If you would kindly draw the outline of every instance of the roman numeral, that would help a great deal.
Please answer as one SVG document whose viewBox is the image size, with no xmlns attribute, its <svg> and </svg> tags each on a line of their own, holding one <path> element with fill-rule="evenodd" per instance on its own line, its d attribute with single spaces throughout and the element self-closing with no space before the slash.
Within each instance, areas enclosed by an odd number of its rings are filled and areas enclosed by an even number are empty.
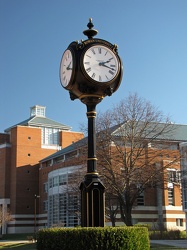
<svg viewBox="0 0 187 250">
<path fill-rule="evenodd" d="M 95 54 L 95 53 L 94 49 L 91 49 L 92 53 Z"/>
<path fill-rule="evenodd" d="M 88 68 L 85 70 L 89 73 L 91 70 L 90 66 L 89 68 Z"/>
<path fill-rule="evenodd" d="M 102 79 L 101 76 L 99 74 L 99 80 L 101 83 Z"/>
<path fill-rule="evenodd" d="M 91 63 L 89 62 L 84 62 L 84 64 L 89 65 Z"/>
<path fill-rule="evenodd" d="M 96 74 L 94 72 L 92 75 L 92 78 L 95 78 Z"/>
<path fill-rule="evenodd" d="M 113 75 L 114 75 L 114 72 L 111 70 L 109 70 L 109 73 Z"/>
<path fill-rule="evenodd" d="M 98 51 L 100 55 L 101 53 L 101 48 L 99 46 Z"/>
</svg>

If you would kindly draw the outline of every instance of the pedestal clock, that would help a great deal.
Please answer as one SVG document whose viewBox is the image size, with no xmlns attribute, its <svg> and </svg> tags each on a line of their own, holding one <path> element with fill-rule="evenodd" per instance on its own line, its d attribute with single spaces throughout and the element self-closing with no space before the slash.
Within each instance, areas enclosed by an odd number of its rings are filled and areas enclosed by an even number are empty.
<svg viewBox="0 0 187 250">
<path fill-rule="evenodd" d="M 101 180 L 97 171 L 96 144 L 95 122 L 96 114 L 96 105 L 106 96 L 110 96 L 117 90 L 121 83 L 123 71 L 122 62 L 118 54 L 117 45 L 102 39 L 94 38 L 94 37 L 98 32 L 94 28 L 91 17 L 87 26 L 89 28 L 83 32 L 89 39 L 80 42 L 76 41 L 71 43 L 65 51 L 62 57 L 60 65 L 60 80 L 63 87 L 64 88 L 69 91 L 71 100 L 78 99 L 87 106 L 88 128 L 88 148 L 87 169 L 87 173 L 80 186 L 81 194 L 81 226 L 89 227 L 100 226 L 104 226 L 104 219 L 105 215 L 104 208 L 104 194 L 105 188 Z"/>
</svg>

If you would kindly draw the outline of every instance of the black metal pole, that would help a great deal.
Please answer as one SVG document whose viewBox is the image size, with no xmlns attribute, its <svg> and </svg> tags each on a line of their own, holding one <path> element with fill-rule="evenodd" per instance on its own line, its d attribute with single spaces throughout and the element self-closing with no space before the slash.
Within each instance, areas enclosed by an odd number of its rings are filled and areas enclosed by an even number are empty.
<svg viewBox="0 0 187 250">
<path fill-rule="evenodd" d="M 96 109 L 96 105 L 94 104 L 88 104 L 87 107 L 88 129 L 88 150 L 87 167 L 87 173 L 91 173 L 93 174 L 97 173 L 97 166 L 96 149 L 96 138 L 95 127 Z"/>
<path fill-rule="evenodd" d="M 81 191 L 81 227 L 103 227 L 105 219 L 104 220 L 105 215 L 104 196 L 104 192 L 105 188 L 99 177 L 99 174 L 97 173 L 97 169 L 96 146 L 96 133 L 95 129 L 96 107 L 96 103 L 87 103 L 87 107 L 88 129 L 88 147 L 87 170 L 87 174 L 86 174 L 83 182 L 82 182 L 80 187 Z"/>
</svg>

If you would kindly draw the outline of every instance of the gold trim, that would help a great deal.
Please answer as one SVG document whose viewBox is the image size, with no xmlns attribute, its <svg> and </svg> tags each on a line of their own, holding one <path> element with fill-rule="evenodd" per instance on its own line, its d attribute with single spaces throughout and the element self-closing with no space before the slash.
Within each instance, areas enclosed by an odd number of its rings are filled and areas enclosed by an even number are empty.
<svg viewBox="0 0 187 250">
<path fill-rule="evenodd" d="M 86 173 L 86 175 L 91 175 L 96 174 L 94 175 L 99 175 L 99 173 L 95 172 L 88 172 L 90 173 Z M 91 183 L 90 182 L 90 184 L 91 184 Z"/>
<path fill-rule="evenodd" d="M 87 115 L 92 114 L 96 115 L 98 113 L 95 111 L 90 111 L 86 113 Z"/>
<path fill-rule="evenodd" d="M 101 98 L 102 99 L 105 97 L 103 95 L 91 94 L 84 94 L 80 96 L 79 99 L 81 99 L 89 97 L 91 98 L 92 97 Z"/>
<path fill-rule="evenodd" d="M 88 162 L 90 160 L 97 160 L 95 161 L 99 160 L 95 157 L 91 158 L 87 158 Z"/>
</svg>

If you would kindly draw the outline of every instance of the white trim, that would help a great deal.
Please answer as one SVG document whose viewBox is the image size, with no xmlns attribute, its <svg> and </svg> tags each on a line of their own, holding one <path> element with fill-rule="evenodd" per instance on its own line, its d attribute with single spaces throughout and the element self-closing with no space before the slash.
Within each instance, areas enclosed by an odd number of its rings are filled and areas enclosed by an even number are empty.
<svg viewBox="0 0 187 250">
<path fill-rule="evenodd" d="M 166 210 L 167 213 L 167 210 L 171 211 L 171 210 L 183 212 L 182 207 L 183 206 L 174 206 L 171 205 L 167 206 L 163 206 L 163 210 Z"/>
<path fill-rule="evenodd" d="M 174 214 L 163 214 L 163 218 L 169 218 L 180 219 L 184 219 L 185 218 L 185 214 L 178 214 L 172 213 Z"/>
<path fill-rule="evenodd" d="M 141 218 L 146 219 L 158 219 L 158 214 L 150 214 L 146 213 L 148 214 L 132 214 L 132 218 L 135 219 L 143 219 Z"/>
<path fill-rule="evenodd" d="M 135 210 L 144 211 L 148 211 L 146 212 L 151 211 L 158 211 L 158 210 L 157 206 L 137 206 L 133 208 L 132 211 L 137 211 Z"/>
<path fill-rule="evenodd" d="M 6 204 L 6 205 L 10 204 L 10 198 L 3 198 L 1 199 L 0 200 L 0 205 Z"/>
<path fill-rule="evenodd" d="M 11 144 L 9 143 L 5 143 L 0 145 L 0 149 L 4 148 L 8 148 L 6 147 L 11 148 Z"/>
<path fill-rule="evenodd" d="M 47 149 L 51 149 L 60 150 L 63 148 L 61 146 L 57 145 L 50 145 L 42 144 L 42 148 Z"/>
</svg>

